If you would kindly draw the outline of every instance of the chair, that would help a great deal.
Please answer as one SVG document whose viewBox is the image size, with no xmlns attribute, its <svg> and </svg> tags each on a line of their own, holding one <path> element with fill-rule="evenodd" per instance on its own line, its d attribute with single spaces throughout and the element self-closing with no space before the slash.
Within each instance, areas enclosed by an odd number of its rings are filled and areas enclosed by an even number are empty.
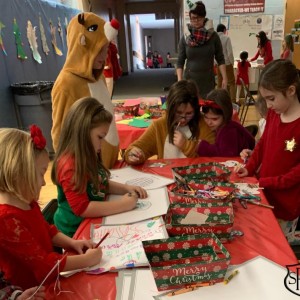
<svg viewBox="0 0 300 300">
<path fill-rule="evenodd" d="M 241 81 L 244 90 L 245 98 L 243 103 L 241 107 L 240 106 L 239 115 L 240 121 L 242 125 L 244 124 L 247 114 L 249 106 L 255 104 L 255 100 L 252 95 L 248 88 L 245 84 L 242 78 L 240 78 L 240 83 Z"/>
<path fill-rule="evenodd" d="M 254 138 L 255 138 L 258 132 L 258 126 L 254 124 L 252 125 L 245 126 L 245 130 L 246 128 L 251 134 Z"/>
<path fill-rule="evenodd" d="M 57 199 L 53 199 L 43 208 L 42 213 L 46 221 L 50 224 L 54 224 L 54 215 L 56 211 L 58 206 L 58 202 Z"/>
</svg>

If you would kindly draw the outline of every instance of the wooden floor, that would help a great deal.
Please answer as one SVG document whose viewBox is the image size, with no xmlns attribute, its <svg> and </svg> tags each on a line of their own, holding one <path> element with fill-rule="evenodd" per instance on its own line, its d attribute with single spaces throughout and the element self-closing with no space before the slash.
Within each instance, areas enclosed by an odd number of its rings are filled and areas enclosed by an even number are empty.
<svg viewBox="0 0 300 300">
<path fill-rule="evenodd" d="M 57 197 L 57 191 L 56 186 L 52 183 L 50 173 L 51 175 L 52 162 L 50 162 L 48 168 L 48 169 L 45 175 L 46 186 L 43 187 L 40 194 L 40 201 L 39 201 L 42 208 L 52 199 Z M 260 117 L 256 110 L 254 106 L 249 106 L 249 110 L 247 114 L 244 126 L 254 124 L 258 124 L 258 119 L 259 121 Z"/>
</svg>

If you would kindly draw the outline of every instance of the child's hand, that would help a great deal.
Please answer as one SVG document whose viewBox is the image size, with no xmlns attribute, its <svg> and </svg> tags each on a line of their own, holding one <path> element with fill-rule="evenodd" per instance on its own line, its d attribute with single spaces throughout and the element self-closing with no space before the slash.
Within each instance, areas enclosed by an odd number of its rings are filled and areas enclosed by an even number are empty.
<svg viewBox="0 0 300 300">
<path fill-rule="evenodd" d="M 135 193 L 126 193 L 121 199 L 120 201 L 123 209 L 123 211 L 128 211 L 134 209 L 138 200 L 138 195 Z"/>
<path fill-rule="evenodd" d="M 89 249 L 93 248 L 93 243 L 89 240 L 77 240 L 73 239 L 72 245 L 72 249 L 73 249 L 79 254 L 81 254 L 85 253 L 87 249 Z"/>
<path fill-rule="evenodd" d="M 137 147 L 133 147 L 129 152 L 127 155 L 127 162 L 130 164 L 138 164 L 143 163 L 145 159 L 145 155 L 143 151 L 139 148 Z"/>
<path fill-rule="evenodd" d="M 97 247 L 99 248 L 88 249 L 85 253 L 84 255 L 88 266 L 92 266 L 100 263 L 102 256 L 102 251 L 101 247 Z"/>
<path fill-rule="evenodd" d="M 253 151 L 249 149 L 243 149 L 240 154 L 240 156 L 244 163 L 246 162 L 251 155 Z"/>
<path fill-rule="evenodd" d="M 243 166 L 245 165 L 237 165 L 234 169 L 234 171 L 237 175 L 239 177 L 246 177 L 248 174 L 248 170 Z"/>
<path fill-rule="evenodd" d="M 147 196 L 147 191 L 141 187 L 139 186 L 134 186 L 128 185 L 127 191 L 132 194 L 137 194 L 138 198 L 143 199 L 147 198 L 148 194 Z"/>
<path fill-rule="evenodd" d="M 18 295 L 17 300 L 27 300 L 25 299 L 40 300 L 45 299 L 45 287 L 43 286 L 42 285 L 36 293 L 35 292 L 38 287 L 33 287 L 26 290 L 19 296 Z M 34 295 L 34 296 L 31 295 L 35 294 Z"/>
<path fill-rule="evenodd" d="M 174 133 L 173 142 L 174 145 L 180 149 L 182 149 L 186 141 L 186 139 L 185 135 L 178 130 L 177 129 Z"/>
</svg>

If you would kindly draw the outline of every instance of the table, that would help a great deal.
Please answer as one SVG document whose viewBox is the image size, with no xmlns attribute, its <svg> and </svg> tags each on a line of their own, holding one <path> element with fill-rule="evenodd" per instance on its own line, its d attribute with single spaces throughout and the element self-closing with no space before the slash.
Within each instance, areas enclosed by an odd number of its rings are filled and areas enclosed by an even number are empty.
<svg viewBox="0 0 300 300">
<path fill-rule="evenodd" d="M 244 209 L 237 201 L 234 205 L 235 218 L 233 229 L 244 231 L 244 236 L 235 238 L 230 243 L 226 243 L 225 246 L 232 256 L 231 264 L 240 264 L 259 255 L 261 255 L 283 266 L 297 264 L 298 262 L 292 250 L 286 240 L 273 214 L 272 210 L 254 205 L 248 205 L 248 209 Z M 109 273 L 98 275 L 90 275 L 82 272 L 67 278 L 61 279 L 61 286 L 63 290 L 73 291 L 73 293 L 63 293 L 58 296 L 54 295 L 53 288 L 54 284 L 50 285 L 47 290 L 47 299 L 80 299 L 84 300 L 93 299 L 115 299 L 116 295 L 115 281 L 116 273 Z M 233 158 L 188 158 L 186 159 L 167 159 L 168 164 L 164 167 L 149 168 L 147 164 L 139 167 L 140 170 L 157 174 L 172 178 L 171 168 L 178 166 L 183 166 L 212 161 L 221 161 L 232 160 Z M 101 223 L 101 218 L 85 219 L 78 229 L 74 237 L 88 239 L 90 238 L 90 225 L 93 223 L 97 224 Z M 233 173 L 230 178 L 231 181 L 242 181 Z M 247 182 L 252 183 L 258 182 L 255 178 L 247 178 Z M 268 203 L 262 193 L 262 203 Z M 238 157 L 233 160 L 239 160 Z M 167 161 L 165 160 L 156 160 L 159 161 Z"/>
</svg>

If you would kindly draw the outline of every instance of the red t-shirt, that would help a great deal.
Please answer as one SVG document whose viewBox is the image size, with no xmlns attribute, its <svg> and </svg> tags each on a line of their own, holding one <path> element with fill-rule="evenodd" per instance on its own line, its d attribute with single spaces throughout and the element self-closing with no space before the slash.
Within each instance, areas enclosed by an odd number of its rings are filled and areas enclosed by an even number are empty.
<svg viewBox="0 0 300 300">
<path fill-rule="evenodd" d="M 49 225 L 45 220 L 37 203 L 33 202 L 30 210 L 25 210 L 6 204 L 0 204 L 0 268 L 5 274 L 6 279 L 13 285 L 17 285 L 25 289 L 39 285 L 61 257 L 63 256 L 53 251 L 52 239 L 58 232 L 57 228 L 53 225 Z M 56 278 L 58 272 L 54 271 L 47 281 L 50 281 Z M 64 268 L 66 259 L 60 265 L 60 269 Z"/>
</svg>

